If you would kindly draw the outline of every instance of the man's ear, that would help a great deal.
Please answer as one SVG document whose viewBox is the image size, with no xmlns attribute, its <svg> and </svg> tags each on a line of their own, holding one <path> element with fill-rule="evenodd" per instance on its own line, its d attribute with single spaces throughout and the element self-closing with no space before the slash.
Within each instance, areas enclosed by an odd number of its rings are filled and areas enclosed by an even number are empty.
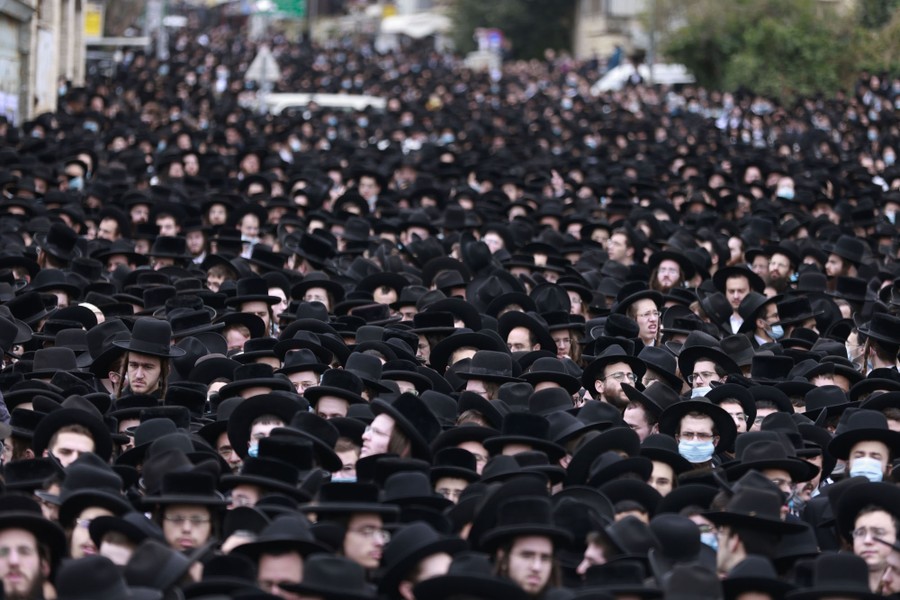
<svg viewBox="0 0 900 600">
<path fill-rule="evenodd" d="M 602 395 L 603 391 L 603 385 L 601 380 L 597 379 L 594 383 L 594 388 L 597 393 Z"/>
<path fill-rule="evenodd" d="M 413 593 L 413 589 L 414 583 L 408 580 L 404 580 L 398 584 L 398 592 L 401 597 L 405 600 L 416 600 Z"/>
</svg>

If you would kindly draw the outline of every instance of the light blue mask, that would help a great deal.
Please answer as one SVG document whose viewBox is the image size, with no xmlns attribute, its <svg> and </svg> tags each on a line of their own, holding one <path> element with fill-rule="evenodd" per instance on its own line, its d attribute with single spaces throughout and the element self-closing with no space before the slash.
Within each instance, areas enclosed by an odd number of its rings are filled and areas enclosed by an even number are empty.
<svg viewBox="0 0 900 600">
<path fill-rule="evenodd" d="M 711 386 L 700 386 L 702 387 L 692 388 L 691 393 L 691 398 L 703 397 L 711 391 Z"/>
<path fill-rule="evenodd" d="M 713 455 L 715 447 L 712 441 L 693 441 L 681 440 L 678 445 L 678 450 L 679 454 L 691 463 L 703 463 L 709 461 Z"/>
<path fill-rule="evenodd" d="M 783 337 L 785 332 L 783 328 L 780 324 L 777 324 L 772 326 L 769 332 L 770 337 L 775 340 L 779 340 Z"/>
<path fill-rule="evenodd" d="M 881 462 L 873 458 L 867 457 L 860 457 L 852 460 L 850 466 L 850 477 L 862 476 L 865 477 L 871 482 L 881 482 L 883 478 L 883 468 Z"/>
<path fill-rule="evenodd" d="M 357 477 L 332 477 L 330 481 L 333 483 L 353 483 L 357 482 Z"/>
<path fill-rule="evenodd" d="M 76 190 L 82 190 L 84 186 L 84 179 L 79 176 L 71 178 L 68 182 L 69 189 Z"/>
<path fill-rule="evenodd" d="M 790 188 L 779 188 L 776 193 L 776 196 L 788 200 L 793 200 L 795 195 L 794 189 Z"/>
<path fill-rule="evenodd" d="M 718 546 L 718 541 L 717 534 L 714 532 L 701 533 L 701 543 L 705 544 L 717 552 Z"/>
<path fill-rule="evenodd" d="M 257 458 L 258 456 L 259 448 L 258 443 L 253 443 L 255 444 L 251 444 L 248 448 L 248 456 L 252 457 L 253 458 Z"/>
</svg>

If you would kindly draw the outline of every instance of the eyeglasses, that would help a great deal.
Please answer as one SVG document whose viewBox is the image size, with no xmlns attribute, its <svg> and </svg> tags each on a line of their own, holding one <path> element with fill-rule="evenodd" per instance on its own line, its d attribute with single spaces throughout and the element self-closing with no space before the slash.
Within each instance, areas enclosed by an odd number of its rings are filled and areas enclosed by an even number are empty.
<svg viewBox="0 0 900 600">
<path fill-rule="evenodd" d="M 679 434 L 679 438 L 684 439 L 690 441 L 694 440 L 703 441 L 708 441 L 713 439 L 714 435 L 710 433 L 700 432 L 684 432 Z"/>
<path fill-rule="evenodd" d="M 615 381 L 622 382 L 626 379 L 632 382 L 636 382 L 636 375 L 633 373 L 620 372 L 616 372 L 601 378 L 604 380 L 612 377 Z"/>
<path fill-rule="evenodd" d="M 706 371 L 692 374 L 688 376 L 688 382 L 692 384 L 697 380 L 700 379 L 707 382 L 719 377 L 716 372 L 712 372 Z"/>
<path fill-rule="evenodd" d="M 360 528 L 348 530 L 349 532 L 357 534 L 367 539 L 373 539 L 377 537 L 380 538 L 383 543 L 387 544 L 391 540 L 391 535 L 389 531 L 373 526 L 368 526 Z"/>
<path fill-rule="evenodd" d="M 641 319 L 659 318 L 661 313 L 656 310 L 653 310 L 642 313 L 635 315 Z"/>
<path fill-rule="evenodd" d="M 75 523 L 79 527 L 80 527 L 84 529 L 88 529 L 92 521 L 92 519 L 76 519 Z"/>
<path fill-rule="evenodd" d="M 852 537 L 855 539 L 862 539 L 871 536 L 874 538 L 884 538 L 888 533 L 887 529 L 879 527 L 861 527 L 852 531 Z"/>
<path fill-rule="evenodd" d="M 205 524 L 210 523 L 211 519 L 210 517 L 194 516 L 189 517 L 181 515 L 166 515 L 163 520 L 179 526 L 189 523 L 193 526 L 199 526 Z"/>
</svg>

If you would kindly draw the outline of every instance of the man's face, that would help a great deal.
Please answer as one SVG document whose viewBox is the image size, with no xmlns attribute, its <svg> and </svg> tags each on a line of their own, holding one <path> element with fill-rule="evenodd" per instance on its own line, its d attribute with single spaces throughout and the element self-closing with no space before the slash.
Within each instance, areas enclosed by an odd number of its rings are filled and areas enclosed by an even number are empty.
<svg viewBox="0 0 900 600">
<path fill-rule="evenodd" d="M 671 492 L 673 488 L 675 479 L 675 474 L 673 469 L 669 464 L 658 461 L 653 461 L 653 467 L 650 479 L 648 480 L 648 484 L 659 492 L 663 497 Z"/>
<path fill-rule="evenodd" d="M 382 518 L 376 514 L 357 514 L 352 516 L 348 524 L 343 547 L 345 557 L 356 562 L 367 569 L 375 569 L 379 566 L 384 546 L 389 538 L 383 528 Z"/>
<path fill-rule="evenodd" d="M 509 331 L 507 338 L 507 344 L 510 352 L 531 351 L 539 348 L 539 344 L 532 345 L 530 339 L 530 333 L 528 329 L 524 327 L 516 327 Z"/>
<path fill-rule="evenodd" d="M 570 357 L 572 343 L 570 331 L 567 329 L 550 332 L 550 334 L 556 345 L 556 350 L 557 356 L 559 359 Z"/>
<path fill-rule="evenodd" d="M 509 552 L 507 577 L 531 595 L 536 595 L 542 592 L 549 582 L 553 566 L 553 546 L 551 540 L 542 536 L 524 536 L 516 539 L 511 547 Z"/>
<path fill-rule="evenodd" d="M 260 588 L 269 593 L 282 598 L 296 598 L 297 596 L 284 591 L 278 585 L 282 583 L 290 583 L 294 584 L 302 582 L 303 570 L 303 559 L 299 553 L 292 551 L 281 555 L 263 554 L 259 557 L 257 573 L 258 584 Z"/>
<path fill-rule="evenodd" d="M 303 394 L 308 389 L 317 385 L 320 379 L 315 371 L 298 371 L 288 375 L 288 377 L 293 384 L 298 394 Z"/>
<path fill-rule="evenodd" d="M 233 473 L 237 474 L 239 472 L 242 465 L 242 460 L 239 454 L 232 447 L 226 432 L 223 432 L 218 436 L 216 450 L 228 464 Z"/>
<path fill-rule="evenodd" d="M 713 435 L 713 422 L 712 418 L 705 416 L 699 416 L 687 415 L 682 418 L 679 433 L 675 438 L 679 440 L 707 442 L 712 440 L 715 445 L 719 440 Z"/>
<path fill-rule="evenodd" d="M 667 259 L 660 262 L 657 272 L 657 280 L 664 288 L 668 289 L 675 285 L 681 277 L 680 267 L 676 261 Z"/>
<path fill-rule="evenodd" d="M 838 256 L 834 254 L 830 254 L 825 265 L 825 269 L 826 275 L 830 278 L 836 277 L 842 274 L 843 268 L 843 260 Z"/>
<path fill-rule="evenodd" d="M 597 380 L 596 385 L 596 389 L 602 395 L 602 399 L 616 406 L 621 409 L 627 405 L 628 401 L 627 397 L 621 387 L 621 382 L 626 382 L 630 385 L 634 385 L 635 381 L 635 376 L 631 367 L 626 362 L 609 364 L 604 370 L 602 378 Z"/>
<path fill-rule="evenodd" d="M 161 236 L 178 236 L 178 227 L 175 218 L 171 216 L 157 217 L 156 224 L 159 229 Z"/>
<path fill-rule="evenodd" d="M 853 552 L 864 559 L 871 571 L 884 569 L 887 557 L 891 551 L 890 547 L 876 541 L 875 537 L 890 543 L 895 543 L 897 533 L 891 515 L 883 510 L 876 510 L 860 515 L 855 521 L 852 535 L 853 539 Z"/>
<path fill-rule="evenodd" d="M 884 573 L 881 580 L 882 587 L 881 594 L 886 595 L 897 594 L 900 590 L 900 553 L 891 549 L 885 560 L 886 564 Z"/>
<path fill-rule="evenodd" d="M 161 375 L 161 359 L 155 356 L 147 355 L 131 352 L 128 356 L 127 371 L 128 383 L 132 391 L 136 394 L 149 394 L 155 391 L 159 387 Z"/>
<path fill-rule="evenodd" d="M 726 296 L 736 314 L 741 303 L 750 291 L 750 286 L 748 278 L 743 276 L 731 277 L 726 280 L 725 288 Z"/>
<path fill-rule="evenodd" d="M 325 419 L 329 419 L 337 417 L 346 417 L 349 405 L 347 401 L 335 396 L 323 396 L 316 404 L 316 414 Z"/>
<path fill-rule="evenodd" d="M 99 507 L 89 507 L 81 511 L 75 521 L 75 525 L 72 531 L 69 545 L 71 558 L 80 558 L 90 555 L 97 554 L 98 549 L 92 540 L 88 529 L 91 521 L 96 518 L 102 516 L 113 516 L 113 513 L 107 509 Z"/>
<path fill-rule="evenodd" d="M 659 310 L 653 300 L 649 299 L 643 299 L 635 302 L 632 308 L 634 312 L 636 321 L 640 328 L 639 337 L 646 341 L 655 339 L 658 332 L 659 324 Z"/>
<path fill-rule="evenodd" d="M 612 234 L 607 243 L 607 250 L 609 259 L 622 263 L 626 262 L 630 254 L 633 254 L 633 250 L 630 249 L 628 245 L 628 239 L 625 234 L 618 232 Z"/>
<path fill-rule="evenodd" d="M 882 473 L 887 473 L 890 456 L 890 451 L 886 444 L 882 442 L 871 440 L 859 442 L 852 447 L 849 456 L 849 461 L 852 467 L 852 462 L 856 459 L 866 457 L 877 460 L 882 464 Z"/>
<path fill-rule="evenodd" d="M 249 301 L 241 303 L 241 312 L 255 315 L 263 320 L 267 332 L 271 326 L 269 315 L 270 313 L 268 304 L 263 301 Z"/>
<path fill-rule="evenodd" d="M 768 272 L 770 280 L 775 281 L 784 281 L 789 278 L 793 271 L 789 258 L 783 254 L 775 252 L 769 259 Z"/>
<path fill-rule="evenodd" d="M 93 452 L 95 447 L 94 441 L 90 436 L 75 432 L 59 432 L 56 436 L 56 440 L 53 446 L 45 451 L 45 455 L 49 452 L 57 459 L 63 468 L 66 468 L 82 454 Z"/>
<path fill-rule="evenodd" d="M 435 490 L 436 492 L 454 503 L 458 503 L 461 494 L 469 484 L 465 479 L 454 477 L 442 477 L 435 482 Z"/>
<path fill-rule="evenodd" d="M 368 176 L 364 176 L 360 178 L 358 186 L 359 194 L 368 201 L 370 201 L 377 196 L 380 191 L 380 189 L 374 177 Z"/>
<path fill-rule="evenodd" d="M 366 429 L 362 438 L 363 444 L 360 457 L 364 457 L 377 454 L 382 454 L 388 452 L 388 447 L 395 423 L 393 418 L 383 413 L 378 415 Z"/>
<path fill-rule="evenodd" d="M 98 239 L 103 239 L 111 241 L 114 241 L 119 238 L 118 225 L 116 219 L 106 218 L 101 220 L 98 227 L 97 236 Z"/>
<path fill-rule="evenodd" d="M 178 551 L 189 550 L 203 545 L 210 537 L 212 530 L 211 513 L 206 507 L 194 505 L 172 505 L 165 508 L 162 524 L 163 531 L 166 541 L 170 547 Z"/>
<path fill-rule="evenodd" d="M 274 428 L 285 427 L 285 423 L 280 419 L 273 417 L 269 417 L 266 421 L 253 424 L 250 430 L 250 437 L 248 441 L 248 446 L 259 443 L 259 440 L 269 436 Z"/>
<path fill-rule="evenodd" d="M 713 361 L 705 360 L 697 360 L 694 365 L 692 375 L 692 384 L 693 388 L 710 387 L 712 382 L 717 382 L 721 381 L 721 377 L 716 373 L 716 365 Z"/>
<path fill-rule="evenodd" d="M 0 576 L 3 582 L 5 597 L 10 598 L 39 598 L 44 579 L 50 571 L 47 565 L 40 557 L 37 540 L 33 534 L 23 529 L 7 529 L 0 532 Z"/>
<path fill-rule="evenodd" d="M 735 401 L 724 401 L 720 403 L 720 407 L 724 409 L 733 419 L 737 428 L 737 433 L 743 433 L 747 431 L 747 426 L 746 415 L 740 403 Z"/>
<path fill-rule="evenodd" d="M 638 435 L 641 441 L 653 432 L 654 427 L 649 425 L 646 412 L 643 406 L 634 403 L 627 405 L 623 416 L 625 423 L 629 425 Z"/>
<path fill-rule="evenodd" d="M 596 565 L 602 565 L 606 563 L 604 547 L 600 544 L 589 542 L 587 547 L 584 553 L 583 558 L 576 569 L 576 573 L 581 576 L 584 577 L 589 568 Z"/>
<path fill-rule="evenodd" d="M 198 256 L 203 252 L 205 239 L 202 231 L 190 231 L 185 235 L 187 250 L 194 256 Z"/>
<path fill-rule="evenodd" d="M 144 204 L 136 204 L 130 210 L 130 216 L 134 224 L 148 223 L 150 214 L 149 206 Z"/>
</svg>

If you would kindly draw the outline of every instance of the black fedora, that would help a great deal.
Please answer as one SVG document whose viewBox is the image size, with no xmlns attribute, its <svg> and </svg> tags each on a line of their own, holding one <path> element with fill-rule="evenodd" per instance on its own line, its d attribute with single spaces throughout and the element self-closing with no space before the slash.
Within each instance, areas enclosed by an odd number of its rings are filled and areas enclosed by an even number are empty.
<svg viewBox="0 0 900 600">
<path fill-rule="evenodd" d="M 535 360 L 528 372 L 524 373 L 520 378 L 533 385 L 546 381 L 555 383 L 561 386 L 567 392 L 571 395 L 578 391 L 581 386 L 581 382 L 567 370 L 564 362 L 558 358 L 552 357 L 542 357 Z"/>
<path fill-rule="evenodd" d="M 34 242 L 42 251 L 59 259 L 66 261 L 70 261 L 82 255 L 82 252 L 79 246 L 79 241 L 78 236 L 75 231 L 63 223 L 57 222 L 51 225 L 47 233 L 39 233 L 34 236 Z"/>
<path fill-rule="evenodd" d="M 785 597 L 789 600 L 816 600 L 829 597 L 852 598 L 858 600 L 876 600 L 884 597 L 869 590 L 869 569 L 867 563 L 862 557 L 849 553 L 823 553 L 816 558 L 813 567 L 813 575 L 811 585 L 789 593 Z"/>
<path fill-rule="evenodd" d="M 731 526 L 782 534 L 803 531 L 804 525 L 799 523 L 781 520 L 781 510 L 783 503 L 781 495 L 773 491 L 744 486 L 738 493 L 734 494 L 723 510 L 703 513 L 706 518 L 717 525 Z"/>
<path fill-rule="evenodd" d="M 763 307 L 773 303 L 779 303 L 784 297 L 779 295 L 768 297 L 761 293 L 753 291 L 745 296 L 738 309 L 738 312 L 743 321 L 737 333 L 747 333 L 753 331 L 756 326 L 755 322 L 758 314 Z"/>
<path fill-rule="evenodd" d="M 271 393 L 251 397 L 238 404 L 231 413 L 228 421 L 227 434 L 233 449 L 242 458 L 246 458 L 249 450 L 250 434 L 252 423 L 261 416 L 270 415 L 277 417 L 285 424 L 289 424 L 296 413 L 303 410 L 304 406 L 297 396 L 283 395 Z"/>
<path fill-rule="evenodd" d="M 860 409 L 848 414 L 845 411 L 845 417 L 839 425 L 832 440 L 826 449 L 834 458 L 848 460 L 850 451 L 855 444 L 862 441 L 879 441 L 884 443 L 890 451 L 900 447 L 900 432 L 891 431 L 888 427 L 887 420 L 883 413 L 866 409 Z"/>
<path fill-rule="evenodd" d="M 467 549 L 467 543 L 459 537 L 442 535 L 429 525 L 420 520 L 402 527 L 393 533 L 391 541 L 385 546 L 380 568 L 379 589 L 383 594 L 394 594 L 399 584 L 420 561 L 434 554 L 443 553 L 454 555 Z"/>
<path fill-rule="evenodd" d="M 430 600 L 445 600 L 462 597 L 478 600 L 526 600 L 530 597 L 524 589 L 509 579 L 494 575 L 489 555 L 473 552 L 465 552 L 457 555 L 451 564 L 447 574 L 427 579 L 417 584 L 413 589 L 417 598 L 426 598 Z"/>
<path fill-rule="evenodd" d="M 511 412 L 503 416 L 501 431 L 499 435 L 484 440 L 483 445 L 492 455 L 501 454 L 503 447 L 509 444 L 521 444 L 545 452 L 552 462 L 565 456 L 565 450 L 560 446 L 549 440 L 549 422 L 544 416 L 523 412 Z"/>
<path fill-rule="evenodd" d="M 221 476 L 219 483 L 219 490 L 224 491 L 231 490 L 240 485 L 246 485 L 255 486 L 270 493 L 279 493 L 287 495 L 301 501 L 309 500 L 309 495 L 297 487 L 301 473 L 297 467 L 284 461 L 260 456 L 256 458 L 249 457 L 244 460 L 240 473 Z"/>
<path fill-rule="evenodd" d="M 236 547 L 234 552 L 244 555 L 256 561 L 261 554 L 273 554 L 277 555 L 292 551 L 298 552 L 303 558 L 311 554 L 326 551 L 326 546 L 316 540 L 310 528 L 309 521 L 303 516 L 295 513 L 279 515 L 266 525 L 255 540 Z"/>
<path fill-rule="evenodd" d="M 685 382 L 677 375 L 677 361 L 675 355 L 663 347 L 657 346 L 644 346 L 636 356 L 643 361 L 648 371 L 652 371 L 654 374 L 659 376 L 662 381 L 679 393 Z"/>
<path fill-rule="evenodd" d="M 327 554 L 320 553 L 309 556 L 305 562 L 304 566 L 302 583 L 283 583 L 278 585 L 285 591 L 304 596 L 318 597 L 324 600 L 376 600 L 376 588 L 366 582 L 366 575 L 363 567 L 346 558 Z"/>
<path fill-rule="evenodd" d="M 86 598 L 118 598 L 130 600 L 163 600 L 163 592 L 154 588 L 137 588 L 129 587 L 120 568 L 105 556 L 95 555 L 64 561 L 60 567 L 54 581 L 58 600 L 82 600 Z"/>
<path fill-rule="evenodd" d="M 589 477 L 590 468 L 595 459 L 606 451 L 613 450 L 628 456 L 637 456 L 640 449 L 640 439 L 635 431 L 628 427 L 622 426 L 617 426 L 598 432 L 587 432 L 577 446 L 567 469 L 566 487 L 586 484 Z"/>
<path fill-rule="evenodd" d="M 645 412 L 656 422 L 665 408 L 681 400 L 677 392 L 667 385 L 657 382 L 651 382 L 651 384 L 645 388 L 643 392 L 628 384 L 622 382 L 621 386 L 630 402 L 636 403 L 644 408 Z"/>
<path fill-rule="evenodd" d="M 737 457 L 740 462 L 726 468 L 726 474 L 729 480 L 734 481 L 743 476 L 747 471 L 754 469 L 761 471 L 768 469 L 776 469 L 788 472 L 795 483 L 807 481 L 813 478 L 819 473 L 819 469 L 816 465 L 790 455 L 782 442 L 778 441 L 777 436 L 776 439 L 759 439 L 742 447 L 741 443 L 736 444 L 741 451 Z M 738 439 L 739 443 L 744 436 L 742 435 Z M 748 432 L 747 436 L 757 432 Z M 750 439 L 757 439 L 757 435 Z"/>
<path fill-rule="evenodd" d="M 513 363 L 511 354 L 489 350 L 478 350 L 473 356 L 467 369 L 456 373 L 462 380 L 478 380 L 497 383 L 503 383 L 521 381 L 513 375 Z"/>
<path fill-rule="evenodd" d="M 686 338 L 678 355 L 678 365 L 683 378 L 686 380 L 692 375 L 695 363 L 702 360 L 712 361 L 728 374 L 741 374 L 741 369 L 734 359 L 723 351 L 719 341 L 712 336 L 702 331 L 693 331 Z"/>
<path fill-rule="evenodd" d="M 669 465 L 673 470 L 676 476 L 682 473 L 692 470 L 694 466 L 678 453 L 678 445 L 675 439 L 671 436 L 659 433 L 649 434 L 641 443 L 640 455 L 655 462 L 660 462 Z"/>
<path fill-rule="evenodd" d="M 395 424 L 410 440 L 412 457 L 425 459 L 430 461 L 431 455 L 430 442 L 436 438 L 441 431 L 441 425 L 437 418 L 419 397 L 410 393 L 403 393 L 391 401 L 381 398 L 377 398 L 371 402 L 371 407 L 376 416 L 380 414 L 386 414 L 394 419 Z"/>
<path fill-rule="evenodd" d="M 264 278 L 257 276 L 240 278 L 236 283 L 236 292 L 234 296 L 225 300 L 226 305 L 230 307 L 240 307 L 242 303 L 256 301 L 263 302 L 270 306 L 278 303 L 280 300 L 277 296 L 273 296 L 268 293 L 269 286 Z"/>
<path fill-rule="evenodd" d="M 327 420 L 311 412 L 297 411 L 286 427 L 272 429 L 270 437 L 283 435 L 298 436 L 309 441 L 313 444 L 313 452 L 319 464 L 325 469 L 331 472 L 338 471 L 342 466 L 342 462 L 333 449 L 341 434 L 338 428 L 333 424 L 334 419 Z"/>
<path fill-rule="evenodd" d="M 193 505 L 206 506 L 212 508 L 223 508 L 228 505 L 228 501 L 216 488 L 217 478 L 213 473 L 200 466 L 180 469 L 163 474 L 160 487 L 157 494 L 144 496 L 141 501 L 143 506 L 148 507 L 171 505 Z"/>
<path fill-rule="evenodd" d="M 556 546 L 561 546 L 571 541 L 571 536 L 568 531 L 554 524 L 552 514 L 552 505 L 548 497 L 527 496 L 525 497 L 505 499 L 497 508 L 497 519 L 493 527 L 484 533 L 479 539 L 479 549 L 489 552 L 493 551 L 504 542 L 522 536 L 540 536 L 549 538 Z"/>
<path fill-rule="evenodd" d="M 429 361 L 432 368 L 442 375 L 448 366 L 448 362 L 454 353 L 461 348 L 472 347 L 478 350 L 487 350 L 497 352 L 508 353 L 508 348 L 505 341 L 497 332 L 488 330 L 478 332 L 466 329 L 461 329 L 437 343 L 431 350 Z"/>
<path fill-rule="evenodd" d="M 859 332 L 867 337 L 893 346 L 900 345 L 900 317 L 895 316 L 885 313 L 873 313 L 869 321 L 863 324 L 859 328 Z"/>
<path fill-rule="evenodd" d="M 856 519 L 863 510 L 873 506 L 883 510 L 891 515 L 893 520 L 897 520 L 900 515 L 900 489 L 892 483 L 884 482 L 870 482 L 866 481 L 848 488 L 840 497 L 834 510 L 838 532 L 846 540 L 852 540 L 852 532 Z"/>
<path fill-rule="evenodd" d="M 377 485 L 372 483 L 339 483 L 331 482 L 322 485 L 314 502 L 299 506 L 299 511 L 303 513 L 311 512 L 316 514 L 318 520 L 325 519 L 358 513 L 369 513 L 378 514 L 387 519 L 393 519 L 399 514 L 398 506 L 385 504 L 379 502 L 379 489 Z"/>
<path fill-rule="evenodd" d="M 186 351 L 171 344 L 172 336 L 171 325 L 167 321 L 148 318 L 136 320 L 130 340 L 112 341 L 113 346 L 132 352 L 165 358 L 173 358 L 183 356 Z"/>
<path fill-rule="evenodd" d="M 779 322 L 783 325 L 794 325 L 814 318 L 822 314 L 824 311 L 814 311 L 807 296 L 795 296 L 786 298 L 781 301 L 776 303 L 779 315 Z"/>
<path fill-rule="evenodd" d="M 330 369 L 323 372 L 319 385 L 306 389 L 303 396 L 314 406 L 323 396 L 335 396 L 344 400 L 351 404 L 364 403 L 365 399 L 361 395 L 364 389 L 363 383 L 357 374 L 341 369 Z"/>
<path fill-rule="evenodd" d="M 867 248 L 864 241 L 855 237 L 847 235 L 841 235 L 834 244 L 826 244 L 823 249 L 830 254 L 834 254 L 858 267 L 865 259 Z"/>
</svg>

